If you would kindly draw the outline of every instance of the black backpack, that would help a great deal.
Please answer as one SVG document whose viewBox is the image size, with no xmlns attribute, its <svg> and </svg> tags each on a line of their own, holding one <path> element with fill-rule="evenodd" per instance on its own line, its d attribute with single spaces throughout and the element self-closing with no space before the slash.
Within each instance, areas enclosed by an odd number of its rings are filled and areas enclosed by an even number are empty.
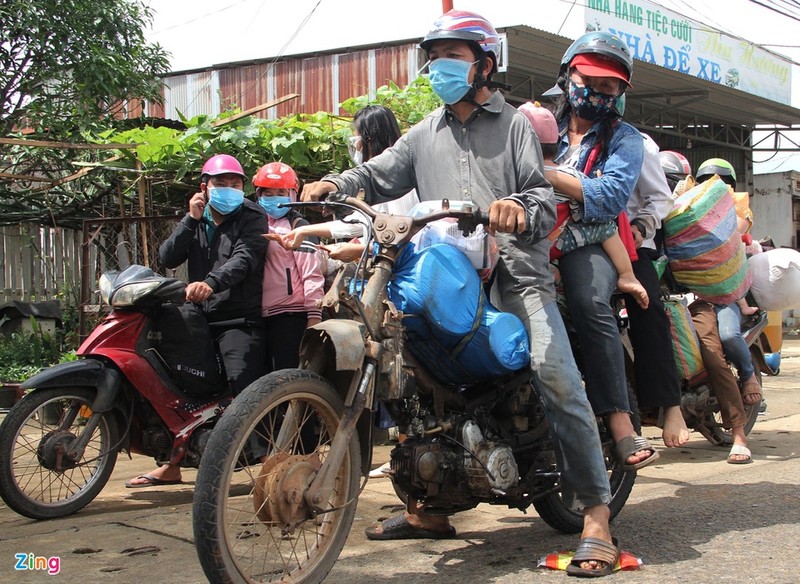
<svg viewBox="0 0 800 584">
<path fill-rule="evenodd" d="M 204 313 L 198 306 L 190 302 L 180 304 L 165 304 L 159 307 L 153 319 L 153 327 L 148 337 L 150 341 L 149 349 L 165 367 L 174 383 L 185 393 L 194 397 L 205 397 L 223 393 L 229 389 L 223 362 L 219 354 L 214 337 Z"/>
</svg>

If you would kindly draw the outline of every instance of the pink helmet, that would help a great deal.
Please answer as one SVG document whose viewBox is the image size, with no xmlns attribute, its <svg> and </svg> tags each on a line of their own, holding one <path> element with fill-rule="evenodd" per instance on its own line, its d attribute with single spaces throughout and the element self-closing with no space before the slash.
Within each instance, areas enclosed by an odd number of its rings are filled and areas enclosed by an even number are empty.
<svg viewBox="0 0 800 584">
<path fill-rule="evenodd" d="M 244 182 L 246 178 L 242 165 L 232 156 L 225 154 L 219 154 L 213 156 L 207 160 L 202 169 L 201 173 L 201 177 L 212 176 L 216 176 L 224 174 L 235 174 L 241 176 Z"/>
<path fill-rule="evenodd" d="M 535 102 L 527 102 L 519 106 L 518 110 L 524 114 L 530 122 L 534 129 L 538 137 L 541 144 L 556 144 L 558 141 L 558 127 L 553 113 L 537 101 Z"/>
</svg>

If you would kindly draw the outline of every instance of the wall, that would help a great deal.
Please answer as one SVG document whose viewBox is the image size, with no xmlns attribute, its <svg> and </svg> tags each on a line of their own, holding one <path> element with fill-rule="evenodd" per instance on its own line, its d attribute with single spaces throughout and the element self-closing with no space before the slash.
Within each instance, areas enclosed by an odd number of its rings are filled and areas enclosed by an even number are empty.
<svg viewBox="0 0 800 584">
<path fill-rule="evenodd" d="M 402 87 L 414 79 L 421 64 L 415 43 L 362 50 L 294 57 L 283 60 L 246 63 L 195 72 L 167 76 L 164 80 L 165 105 L 147 104 L 147 115 L 178 120 L 178 111 L 187 117 L 203 114 L 215 116 L 226 109 L 236 107 L 246 110 L 293 93 L 300 94 L 299 99 L 287 102 L 254 115 L 274 119 L 297 113 L 315 113 L 321 111 L 345 113 L 337 108 L 341 102 L 349 98 L 367 94 L 373 95 L 378 88 L 392 82 Z"/>
<path fill-rule="evenodd" d="M 797 188 L 800 177 L 800 172 L 788 171 L 790 172 L 762 174 L 754 176 L 754 190 L 750 199 L 750 204 L 755 219 L 752 234 L 757 239 L 771 237 L 776 246 L 798 248 L 797 233 L 800 223 L 800 217 L 793 217 L 793 205 L 800 208 L 800 192 Z"/>
<path fill-rule="evenodd" d="M 754 238 L 759 239 L 771 237 L 777 247 L 790 247 L 796 249 L 800 246 L 798 235 L 800 231 L 800 172 L 788 171 L 788 172 L 754 175 L 754 191 L 749 202 L 754 214 L 754 226 L 752 232 Z M 785 326 L 793 327 L 797 325 L 800 314 L 800 309 L 783 311 L 782 319 Z"/>
</svg>

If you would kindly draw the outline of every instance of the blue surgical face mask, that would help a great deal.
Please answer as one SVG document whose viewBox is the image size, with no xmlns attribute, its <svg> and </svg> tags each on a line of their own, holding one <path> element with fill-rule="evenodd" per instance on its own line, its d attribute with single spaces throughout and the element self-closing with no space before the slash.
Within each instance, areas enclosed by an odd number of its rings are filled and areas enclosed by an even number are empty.
<svg viewBox="0 0 800 584">
<path fill-rule="evenodd" d="M 208 187 L 209 205 L 220 214 L 226 215 L 231 213 L 237 209 L 242 205 L 244 198 L 244 191 L 229 187 Z"/>
<path fill-rule="evenodd" d="M 611 112 L 615 110 L 619 96 L 597 92 L 590 87 L 576 85 L 575 81 L 569 80 L 568 95 L 569 101 L 574 113 L 579 117 L 586 120 L 595 121 L 607 115 Z"/>
<path fill-rule="evenodd" d="M 429 77 L 432 89 L 445 103 L 451 105 L 456 103 L 462 99 L 472 87 L 468 80 L 469 72 L 473 64 L 477 62 L 468 62 L 460 59 L 444 58 L 438 58 L 430 63 L 429 68 L 430 73 Z"/>
<path fill-rule="evenodd" d="M 288 207 L 279 208 L 278 205 L 292 202 L 289 196 L 269 196 L 267 197 L 259 197 L 258 202 L 261 207 L 265 210 L 268 215 L 274 219 L 279 219 L 285 216 L 289 212 L 290 208 Z"/>
</svg>

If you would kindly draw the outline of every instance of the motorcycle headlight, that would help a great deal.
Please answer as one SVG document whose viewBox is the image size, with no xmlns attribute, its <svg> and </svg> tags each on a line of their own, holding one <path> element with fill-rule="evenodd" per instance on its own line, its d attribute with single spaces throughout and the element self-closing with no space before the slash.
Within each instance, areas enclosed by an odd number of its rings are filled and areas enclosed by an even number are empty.
<svg viewBox="0 0 800 584">
<path fill-rule="evenodd" d="M 113 291 L 113 279 L 119 272 L 112 272 L 110 273 L 103 273 L 100 278 L 99 283 L 100 294 L 102 302 L 110 305 L 110 297 Z"/>
<path fill-rule="evenodd" d="M 135 282 L 129 284 L 125 284 L 113 291 L 108 302 L 111 306 L 116 308 L 132 306 L 140 299 L 151 292 L 163 283 L 159 280 Z M 101 284 L 101 292 L 102 290 L 102 282 Z"/>
</svg>

